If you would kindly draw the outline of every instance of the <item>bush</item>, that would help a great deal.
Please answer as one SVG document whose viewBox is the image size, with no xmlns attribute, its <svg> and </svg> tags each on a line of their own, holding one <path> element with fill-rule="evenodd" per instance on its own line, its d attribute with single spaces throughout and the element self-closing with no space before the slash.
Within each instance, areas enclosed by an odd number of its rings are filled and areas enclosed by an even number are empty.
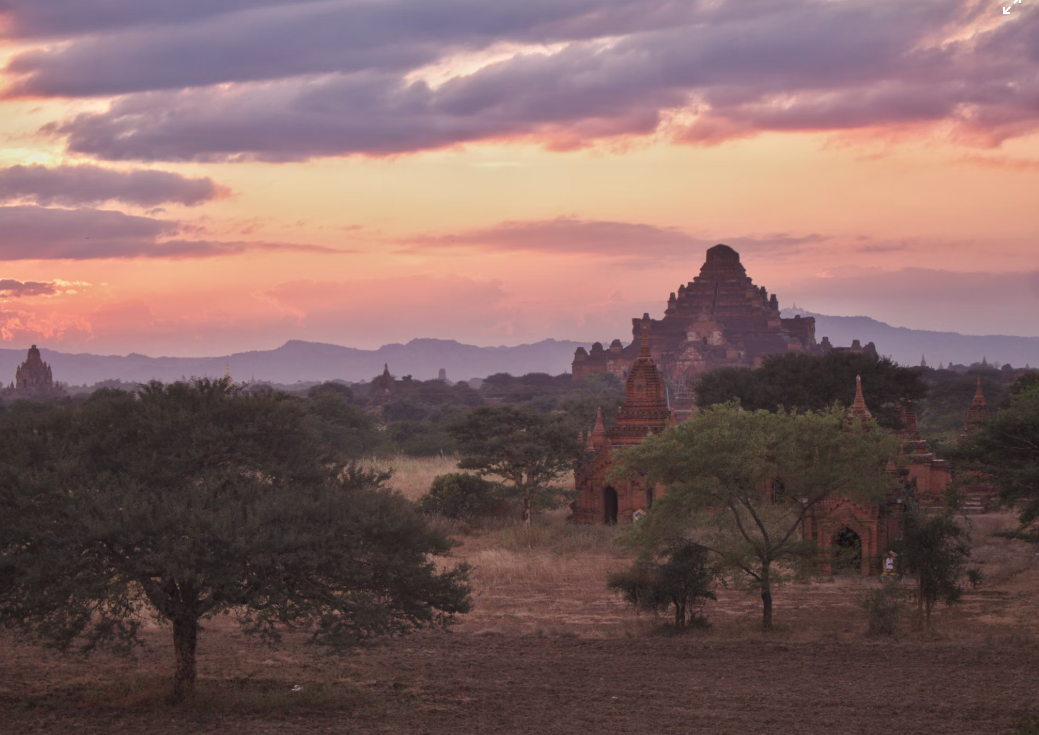
<svg viewBox="0 0 1039 735">
<path fill-rule="evenodd" d="M 657 558 L 641 558 L 630 569 L 609 575 L 607 587 L 620 594 L 625 601 L 639 609 L 656 612 L 665 611 L 670 607 L 674 608 L 676 630 L 683 630 L 689 627 L 707 627 L 708 623 L 702 611 L 707 600 L 716 600 L 714 585 L 719 573 L 718 567 L 708 562 L 709 551 L 698 544 L 684 540 L 671 543 Z"/>
<path fill-rule="evenodd" d="M 865 593 L 860 600 L 860 605 L 868 613 L 868 633 L 873 636 L 888 635 L 896 635 L 900 629 L 901 615 L 906 599 L 906 592 L 894 581 L 884 581 L 881 586 Z"/>
<path fill-rule="evenodd" d="M 488 515 L 502 509 L 505 502 L 500 485 L 477 476 L 463 473 L 451 473 L 435 477 L 431 485 L 429 493 L 419 500 L 419 505 L 424 513 L 453 519 L 466 520 Z"/>
</svg>

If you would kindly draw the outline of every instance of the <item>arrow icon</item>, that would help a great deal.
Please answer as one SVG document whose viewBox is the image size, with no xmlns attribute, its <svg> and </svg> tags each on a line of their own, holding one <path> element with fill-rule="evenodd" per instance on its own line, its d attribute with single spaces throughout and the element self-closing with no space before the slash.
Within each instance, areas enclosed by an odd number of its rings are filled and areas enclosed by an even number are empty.
<svg viewBox="0 0 1039 735">
<path fill-rule="evenodd" d="M 1011 4 L 1011 6 L 1002 8 L 1003 12 L 1003 14 L 1010 14 L 1010 10 L 1012 6 Z"/>
</svg>

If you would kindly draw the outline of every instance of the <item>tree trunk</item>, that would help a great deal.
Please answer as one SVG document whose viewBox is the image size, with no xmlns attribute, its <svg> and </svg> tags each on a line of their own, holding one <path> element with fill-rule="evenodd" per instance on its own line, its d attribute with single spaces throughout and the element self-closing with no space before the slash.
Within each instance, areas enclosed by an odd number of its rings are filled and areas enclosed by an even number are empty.
<svg viewBox="0 0 1039 735">
<path fill-rule="evenodd" d="M 764 564 L 762 568 L 761 581 L 761 596 L 763 603 L 763 609 L 762 628 L 764 632 L 769 632 L 773 629 L 772 618 L 772 596 L 769 575 L 769 564 Z"/>
<path fill-rule="evenodd" d="M 525 525 L 529 526 L 531 523 L 531 503 L 532 499 L 530 495 L 524 494 L 523 501 L 522 520 Z"/>
<path fill-rule="evenodd" d="M 196 676 L 196 649 L 198 629 L 198 621 L 196 617 L 174 619 L 173 623 L 174 643 L 176 662 L 176 668 L 174 684 L 174 700 L 179 702 L 193 695 Z"/>
<path fill-rule="evenodd" d="M 919 581 L 918 590 L 918 600 L 916 620 L 914 627 L 916 631 L 923 631 L 925 626 L 924 625 L 924 587 L 923 578 L 921 574 Z"/>
</svg>

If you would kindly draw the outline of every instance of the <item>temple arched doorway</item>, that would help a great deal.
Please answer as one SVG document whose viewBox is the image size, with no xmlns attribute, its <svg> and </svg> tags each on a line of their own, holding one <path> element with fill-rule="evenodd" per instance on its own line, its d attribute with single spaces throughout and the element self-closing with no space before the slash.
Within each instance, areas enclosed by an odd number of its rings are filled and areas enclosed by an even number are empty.
<svg viewBox="0 0 1039 735">
<path fill-rule="evenodd" d="M 833 569 L 834 573 L 847 572 L 858 572 L 862 565 L 862 540 L 859 534 L 848 526 L 842 526 L 833 537 L 833 548 L 834 552 Z"/>
<path fill-rule="evenodd" d="M 611 487 L 606 487 L 603 492 L 604 498 L 604 520 L 607 525 L 617 524 L 618 519 L 618 496 L 615 490 Z"/>
</svg>

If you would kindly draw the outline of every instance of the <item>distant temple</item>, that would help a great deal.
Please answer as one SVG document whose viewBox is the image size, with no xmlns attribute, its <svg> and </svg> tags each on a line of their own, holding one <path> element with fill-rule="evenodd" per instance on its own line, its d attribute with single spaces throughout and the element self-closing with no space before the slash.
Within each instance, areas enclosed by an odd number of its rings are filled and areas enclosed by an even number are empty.
<svg viewBox="0 0 1039 735">
<path fill-rule="evenodd" d="M 625 378 L 640 354 L 639 335 L 646 329 L 651 354 L 671 392 L 671 405 L 682 419 L 692 407 L 692 390 L 699 375 L 714 368 L 726 366 L 759 367 L 766 356 L 789 352 L 823 353 L 833 348 L 825 336 L 819 344 L 815 338 L 815 320 L 811 317 L 782 318 L 777 296 L 754 284 L 741 263 L 739 254 L 730 247 L 720 244 L 709 249 L 699 275 L 670 295 L 663 319 L 652 320 L 648 313 L 633 319 L 633 341 L 626 347 L 616 338 L 606 350 L 598 341 L 588 353 L 583 347 L 576 350 L 572 366 L 572 374 L 577 380 L 599 372 L 609 372 Z M 856 339 L 848 351 L 877 354 L 872 342 L 863 347 Z"/>
<path fill-rule="evenodd" d="M 66 394 L 60 383 L 54 383 L 51 367 L 42 360 L 41 354 L 36 345 L 32 345 L 28 351 L 27 358 L 16 370 L 15 381 L 11 383 L 9 387 L 0 391 L 0 398 L 7 400 L 38 400 L 64 396 Z"/>
</svg>

